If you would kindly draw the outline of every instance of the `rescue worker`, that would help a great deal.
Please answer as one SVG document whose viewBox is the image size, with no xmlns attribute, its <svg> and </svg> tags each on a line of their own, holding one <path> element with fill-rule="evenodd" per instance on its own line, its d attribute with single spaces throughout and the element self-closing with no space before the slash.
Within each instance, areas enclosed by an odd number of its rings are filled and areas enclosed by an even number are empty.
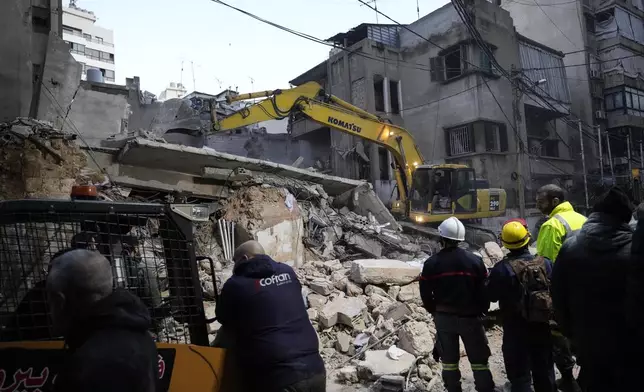
<svg viewBox="0 0 644 392">
<path fill-rule="evenodd" d="M 529 263 L 533 262 L 542 274 L 543 287 L 534 289 L 548 290 L 552 266 L 551 261 L 545 258 L 537 260 L 528 249 L 530 242 L 530 234 L 525 226 L 520 221 L 509 221 L 502 228 L 501 237 L 502 245 L 511 252 L 492 268 L 487 284 L 487 294 L 491 302 L 499 302 L 503 329 L 503 357 L 512 392 L 531 392 L 533 383 L 535 392 L 556 392 L 553 355 L 549 322 L 550 310 L 544 320 L 532 320 L 524 314 L 526 295 L 531 289 L 523 278 Z"/>
<path fill-rule="evenodd" d="M 631 361 L 639 361 L 639 369 L 644 368 L 644 361 L 641 354 L 644 350 L 644 321 L 644 286 L 644 203 L 639 205 L 634 214 L 634 218 L 636 221 L 636 228 L 633 234 L 631 249 L 631 258 L 628 269 L 626 301 L 626 314 L 628 331 L 626 333 L 631 336 L 632 350 L 639 354 L 631 356 Z M 644 390 L 644 381 L 639 381 L 632 390 Z"/>
<path fill-rule="evenodd" d="M 626 290 L 631 254 L 632 232 L 628 224 L 631 218 L 632 206 L 627 194 L 619 188 L 610 188 L 595 205 L 588 220 L 576 236 L 565 243 L 553 267 L 552 294 L 557 320 L 563 333 L 571 339 L 583 371 L 582 386 L 585 391 L 628 391 L 643 390 L 630 383 L 633 377 L 640 378 L 641 368 L 633 369 L 633 362 L 643 354 L 630 349 L 633 345 L 633 336 L 627 326 L 626 307 Z M 639 312 L 643 311 L 639 308 L 632 311 Z M 641 330 L 642 325 L 636 327 Z"/>
<path fill-rule="evenodd" d="M 247 391 L 294 391 L 321 392 L 326 390 L 326 374 L 323 360 L 319 352 L 319 341 L 308 316 L 301 294 L 301 285 L 293 269 L 286 264 L 276 262 L 266 255 L 262 246 L 257 241 L 248 241 L 237 248 L 233 257 L 235 264 L 232 277 L 224 284 L 216 309 L 216 315 L 223 328 L 234 331 L 234 346 L 239 367 L 250 372 L 251 377 L 246 377 Z"/>
<path fill-rule="evenodd" d="M 437 332 L 438 351 L 442 359 L 444 384 L 448 392 L 461 392 L 461 374 L 459 368 L 460 353 L 459 336 L 463 341 L 474 376 L 475 384 L 477 392 L 490 392 L 494 390 L 494 382 L 487 362 L 491 355 L 481 316 L 490 307 L 484 292 L 487 270 L 481 258 L 466 250 L 460 248 L 459 244 L 465 240 L 465 227 L 456 217 L 451 217 L 441 223 L 438 229 L 442 245 L 442 250 L 425 261 L 420 278 L 420 291 L 423 304 L 426 310 L 433 314 Z"/>
<path fill-rule="evenodd" d="M 537 242 L 537 254 L 555 262 L 559 251 L 565 240 L 575 235 L 581 228 L 586 221 L 586 217 L 574 211 L 573 207 L 565 198 L 565 192 L 558 186 L 550 183 L 538 189 L 536 200 L 537 208 L 550 218 L 540 226 Z M 557 324 L 553 322 L 551 326 L 553 341 L 554 360 L 562 376 L 558 384 L 559 388 L 566 392 L 573 391 L 579 391 L 580 389 L 573 375 L 573 370 L 575 363 L 569 341 L 560 331 Z"/>
<path fill-rule="evenodd" d="M 112 268 L 108 260 L 97 252 L 78 249 L 64 253 L 53 260 L 46 284 L 47 294 L 54 331 L 64 336 L 69 355 L 67 360 L 57 375 L 54 387 L 55 391 L 77 391 L 81 392 L 110 391 L 152 392 L 156 390 L 159 378 L 158 357 L 156 346 L 149 332 L 151 321 L 148 311 L 137 297 L 122 289 L 113 290 Z"/>
</svg>

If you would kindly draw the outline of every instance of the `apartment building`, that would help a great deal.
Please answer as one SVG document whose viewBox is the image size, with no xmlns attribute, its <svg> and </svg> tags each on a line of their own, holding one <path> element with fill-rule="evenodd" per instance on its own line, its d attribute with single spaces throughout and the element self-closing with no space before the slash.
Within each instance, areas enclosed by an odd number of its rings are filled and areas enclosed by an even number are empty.
<svg viewBox="0 0 644 392">
<path fill-rule="evenodd" d="M 612 172 L 620 184 L 628 186 L 631 182 L 633 168 L 639 168 L 642 164 L 640 145 L 644 134 L 644 82 L 642 78 L 644 71 L 644 3 L 640 0 L 582 0 L 564 3 L 554 0 L 538 0 L 533 5 L 529 2 L 503 1 L 501 6 L 511 13 L 519 32 L 565 53 L 564 61 L 572 100 L 571 113 L 584 121 L 584 130 L 592 134 L 585 137 L 586 150 L 596 154 L 599 150 L 597 126 L 601 131 L 604 179 L 599 176 L 598 159 L 593 162 L 595 169 L 590 177 L 593 184 L 611 182 Z"/>
<path fill-rule="evenodd" d="M 180 98 L 184 97 L 186 95 L 187 91 L 186 87 L 181 83 L 176 82 L 172 82 L 160 93 L 159 98 L 160 101 L 164 101 L 169 99 Z"/>
<path fill-rule="evenodd" d="M 116 79 L 115 70 L 115 58 L 114 35 L 112 30 L 96 25 L 97 17 L 93 12 L 79 8 L 72 1 L 68 7 L 63 7 L 63 39 L 70 44 L 71 52 L 74 57 L 82 65 L 82 77 L 84 81 L 87 76 L 87 69 L 92 68 L 100 70 L 105 82 L 114 83 Z"/>
<path fill-rule="evenodd" d="M 521 76 L 528 84 L 547 80 L 533 93 L 522 93 L 494 70 L 489 58 L 481 51 L 452 5 L 448 4 L 407 26 L 364 24 L 328 39 L 340 48 L 332 50 L 328 59 L 291 81 L 294 86 L 315 79 L 326 91 L 404 127 L 412 133 L 427 163 L 464 163 L 474 168 L 478 176 L 487 179 L 491 186 L 507 189 L 509 206 L 518 207 L 519 192 L 523 192 L 528 205 L 534 201 L 534 191 L 538 185 L 556 180 L 569 187 L 574 179 L 564 173 L 574 173 L 574 163 L 571 158 L 569 130 L 560 122 L 570 109 L 570 97 L 563 66 L 564 54 L 516 33 L 511 15 L 497 5 L 484 0 L 470 2 L 476 25 L 486 43 L 493 49 L 495 57 L 505 69 L 550 67 L 545 74 L 527 73 Z M 290 126 L 293 140 L 298 142 L 300 150 L 329 156 L 333 174 L 369 180 L 383 201 L 387 202 L 396 196 L 390 156 L 384 149 L 351 135 L 344 134 L 321 125 L 297 119 Z M 520 158 L 524 170 L 522 174 L 517 169 Z M 516 179 L 523 176 L 522 187 Z"/>
</svg>

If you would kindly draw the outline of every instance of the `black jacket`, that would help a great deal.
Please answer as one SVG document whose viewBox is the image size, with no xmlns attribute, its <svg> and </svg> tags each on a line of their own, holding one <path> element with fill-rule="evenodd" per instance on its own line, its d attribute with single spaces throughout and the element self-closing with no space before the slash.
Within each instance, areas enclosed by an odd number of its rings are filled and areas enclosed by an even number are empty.
<svg viewBox="0 0 644 392">
<path fill-rule="evenodd" d="M 217 318 L 224 328 L 234 331 L 236 355 L 241 369 L 249 369 L 252 377 L 247 378 L 250 389 L 266 391 L 278 390 L 297 382 L 325 372 L 324 363 L 319 353 L 319 342 L 315 331 L 308 317 L 301 292 L 301 285 L 293 269 L 288 265 L 275 262 L 269 256 L 261 255 L 240 264 L 235 267 L 233 276 L 224 284 L 216 311 Z"/>
<path fill-rule="evenodd" d="M 632 333 L 633 338 L 632 343 L 636 351 L 642 352 L 644 349 L 644 203 L 638 207 L 637 215 L 638 215 L 637 225 L 633 237 L 631 259 L 628 271 L 627 290 L 627 295 L 625 307 L 629 329 Z"/>
<path fill-rule="evenodd" d="M 632 232 L 627 224 L 611 215 L 595 212 L 590 215 L 587 221 L 577 235 L 564 243 L 554 265 L 552 280 L 552 295 L 557 321 L 563 333 L 572 340 L 580 361 L 594 361 L 606 358 L 616 361 L 623 361 L 625 347 L 629 345 L 624 308 L 628 270 L 631 251 Z"/>
<path fill-rule="evenodd" d="M 534 256 L 526 249 L 522 251 L 512 252 L 494 266 L 490 272 L 486 286 L 488 298 L 490 302 L 499 302 L 499 306 L 503 319 L 504 324 L 515 322 L 522 324 L 523 318 L 519 312 L 518 304 L 522 297 L 522 287 L 513 270 L 509 263 L 510 261 L 519 259 L 527 262 L 533 260 Z M 552 272 L 552 262 L 546 258 L 545 260 L 546 272 L 550 279 Z"/>
<path fill-rule="evenodd" d="M 442 250 L 428 259 L 424 264 L 420 279 L 420 292 L 424 306 L 430 313 L 435 312 L 450 313 L 465 316 L 477 316 L 487 311 L 489 307 L 489 302 L 486 297 L 484 290 L 485 281 L 487 276 L 487 269 L 481 258 L 466 250 L 450 247 Z"/>
<path fill-rule="evenodd" d="M 147 310 L 138 298 L 124 290 L 117 289 L 108 297 L 97 303 L 89 313 L 75 317 L 72 329 L 66 336 L 69 357 L 56 378 L 55 390 L 62 392 L 72 391 L 85 392 L 115 392 L 119 391 L 140 392 L 152 392 L 156 390 L 159 377 L 158 362 L 158 355 L 154 341 L 148 331 L 151 321 Z"/>
</svg>

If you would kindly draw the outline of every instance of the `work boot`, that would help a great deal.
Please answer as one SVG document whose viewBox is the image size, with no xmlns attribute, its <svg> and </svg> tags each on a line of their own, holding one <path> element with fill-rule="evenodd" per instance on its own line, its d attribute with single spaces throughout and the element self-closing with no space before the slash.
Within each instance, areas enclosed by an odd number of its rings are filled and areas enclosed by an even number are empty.
<svg viewBox="0 0 644 392">
<path fill-rule="evenodd" d="M 564 392 L 582 392 L 582 391 L 576 380 L 575 380 L 571 370 L 570 372 L 566 372 L 563 374 L 561 379 L 557 380 L 556 384 L 558 389 Z"/>
</svg>

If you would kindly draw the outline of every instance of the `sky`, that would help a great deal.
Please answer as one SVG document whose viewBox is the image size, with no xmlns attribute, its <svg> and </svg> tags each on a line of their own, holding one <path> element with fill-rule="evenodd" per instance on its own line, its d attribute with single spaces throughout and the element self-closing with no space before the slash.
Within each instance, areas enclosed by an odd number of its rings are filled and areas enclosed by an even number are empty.
<svg viewBox="0 0 644 392">
<path fill-rule="evenodd" d="M 229 87 L 244 92 L 289 88 L 288 82 L 327 58 L 331 48 L 285 32 L 209 0 L 77 0 L 77 6 L 93 11 L 98 19 L 96 24 L 114 30 L 115 44 L 116 84 L 125 84 L 125 77 L 140 76 L 141 88 L 158 95 L 172 82 L 183 82 L 189 92 L 196 90 L 207 93 L 217 93 Z M 362 23 L 392 23 L 355 0 L 223 0 L 230 4 L 278 24 L 323 39 L 348 30 Z M 376 0 L 378 9 L 400 23 L 411 23 L 417 19 L 417 0 Z M 418 0 L 421 17 L 446 4 L 448 0 Z"/>
</svg>

